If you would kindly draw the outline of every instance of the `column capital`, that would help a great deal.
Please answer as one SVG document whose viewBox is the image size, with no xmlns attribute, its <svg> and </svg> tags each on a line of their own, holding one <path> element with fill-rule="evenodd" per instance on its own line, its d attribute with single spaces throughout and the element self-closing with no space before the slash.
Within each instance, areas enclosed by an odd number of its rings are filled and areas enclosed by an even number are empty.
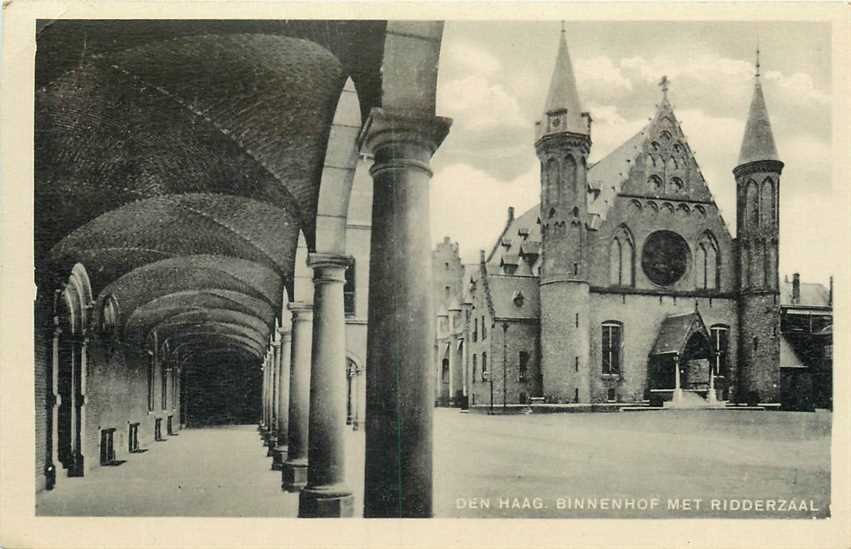
<svg viewBox="0 0 851 549">
<path fill-rule="evenodd" d="M 430 156 L 438 148 L 447 135 L 452 122 L 449 118 L 434 116 L 406 111 L 394 111 L 373 107 L 358 139 L 372 154 L 377 155 L 383 147 L 393 144 L 411 144 L 428 147 Z"/>
<path fill-rule="evenodd" d="M 304 302 L 293 302 L 288 304 L 288 308 L 292 313 L 294 323 L 299 321 L 310 320 L 313 316 L 313 304 Z"/>
<path fill-rule="evenodd" d="M 307 264 L 314 270 L 314 284 L 331 282 L 344 283 L 345 279 L 344 271 L 351 263 L 351 257 L 346 255 L 327 253 L 317 253 L 309 253 Z"/>
</svg>

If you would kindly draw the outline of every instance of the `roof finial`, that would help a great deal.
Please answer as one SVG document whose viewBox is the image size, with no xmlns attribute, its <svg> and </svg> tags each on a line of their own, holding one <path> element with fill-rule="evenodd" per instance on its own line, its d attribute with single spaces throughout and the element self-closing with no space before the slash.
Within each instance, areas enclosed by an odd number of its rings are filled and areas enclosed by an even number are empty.
<svg viewBox="0 0 851 549">
<path fill-rule="evenodd" d="M 660 87 L 663 93 L 663 99 L 667 100 L 667 94 L 669 87 L 669 82 L 670 82 L 667 76 L 665 75 L 664 74 L 658 84 Z"/>
<path fill-rule="evenodd" d="M 562 35 L 564 35 L 566 31 L 565 28 L 565 21 L 563 20 L 561 20 L 561 31 Z"/>
</svg>

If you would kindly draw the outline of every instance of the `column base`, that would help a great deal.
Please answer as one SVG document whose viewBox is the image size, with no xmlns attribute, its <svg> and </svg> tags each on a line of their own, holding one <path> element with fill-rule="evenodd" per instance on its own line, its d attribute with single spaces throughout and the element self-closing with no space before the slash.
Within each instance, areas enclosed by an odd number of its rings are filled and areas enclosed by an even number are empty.
<svg viewBox="0 0 851 549">
<path fill-rule="evenodd" d="M 279 471 L 283 470 L 283 465 L 287 458 L 288 450 L 287 446 L 283 445 L 279 445 L 274 447 L 273 451 L 273 455 L 272 470 L 276 470 Z"/>
<path fill-rule="evenodd" d="M 348 518 L 353 517 L 354 507 L 354 498 L 352 492 L 344 485 L 331 485 L 333 486 L 307 487 L 301 491 L 299 498 L 299 518 Z"/>
<path fill-rule="evenodd" d="M 270 434 L 267 440 L 267 444 L 268 448 L 267 453 L 267 457 L 272 457 L 274 454 L 274 450 L 277 445 L 277 436 L 274 434 Z"/>
<path fill-rule="evenodd" d="M 283 465 L 282 474 L 282 490 L 289 492 L 299 492 L 307 485 L 308 467 L 308 463 L 306 459 L 287 460 Z"/>
</svg>

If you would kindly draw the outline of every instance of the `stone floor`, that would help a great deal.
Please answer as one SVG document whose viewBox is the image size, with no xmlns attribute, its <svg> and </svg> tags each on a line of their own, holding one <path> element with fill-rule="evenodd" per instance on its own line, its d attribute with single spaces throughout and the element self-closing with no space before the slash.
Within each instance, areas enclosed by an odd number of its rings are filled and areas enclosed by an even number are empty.
<svg viewBox="0 0 851 549">
<path fill-rule="evenodd" d="M 662 411 L 651 413 L 567 414 L 491 416 L 461 413 L 452 409 L 435 410 L 435 514 L 439 517 L 693 517 L 697 516 L 784 517 L 825 516 L 829 499 L 831 414 L 748 411 Z M 95 468 L 84 479 L 60 479 L 55 491 L 38 494 L 37 509 L 39 515 L 294 517 L 297 512 L 297 496 L 280 492 L 280 473 L 272 471 L 255 426 L 186 430 L 166 442 L 152 444 L 149 452 L 130 456 L 128 462 L 118 467 Z M 748 500 L 757 498 L 811 500 L 818 511 L 733 512 L 707 509 L 710 498 Z M 347 477 L 355 494 L 356 516 L 362 515 L 364 432 L 347 431 L 348 459 Z M 559 497 L 598 501 L 659 498 L 659 508 L 643 510 L 583 510 L 559 508 Z M 668 511 L 667 498 L 702 499 L 701 511 Z"/>
</svg>

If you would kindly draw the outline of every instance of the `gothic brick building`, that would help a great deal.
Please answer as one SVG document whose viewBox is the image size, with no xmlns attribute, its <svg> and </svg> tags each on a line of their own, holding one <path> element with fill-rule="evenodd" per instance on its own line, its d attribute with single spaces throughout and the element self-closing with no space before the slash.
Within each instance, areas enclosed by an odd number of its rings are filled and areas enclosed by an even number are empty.
<svg viewBox="0 0 851 549">
<path fill-rule="evenodd" d="M 539 396 L 550 402 L 575 403 L 637 402 L 715 405 L 721 401 L 779 403 L 781 396 L 780 286 L 778 273 L 779 191 L 783 166 L 775 146 L 757 67 L 753 95 L 737 166 L 731 166 L 736 187 L 737 231 L 731 234 L 694 157 L 667 94 L 667 78 L 661 79 L 662 97 L 647 125 L 597 163 L 587 162 L 592 145 L 592 116 L 583 112 L 563 31 L 543 115 L 535 127 L 535 150 L 540 161 L 541 185 L 540 203 L 517 217 L 511 207 L 504 230 L 468 277 L 465 335 L 455 338 L 468 344 L 460 361 L 471 404 L 522 403 Z"/>
</svg>

